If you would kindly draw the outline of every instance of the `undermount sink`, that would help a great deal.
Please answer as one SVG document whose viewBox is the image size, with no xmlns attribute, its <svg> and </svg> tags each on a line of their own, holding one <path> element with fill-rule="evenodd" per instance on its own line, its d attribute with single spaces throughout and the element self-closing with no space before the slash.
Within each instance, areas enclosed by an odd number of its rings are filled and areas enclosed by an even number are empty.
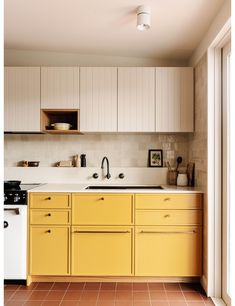
<svg viewBox="0 0 235 306">
<path fill-rule="evenodd" d="M 133 186 L 123 185 L 102 185 L 96 186 L 92 185 L 85 188 L 86 189 L 163 189 L 163 187 L 161 186 L 156 185 L 154 186 L 138 185 Z"/>
</svg>

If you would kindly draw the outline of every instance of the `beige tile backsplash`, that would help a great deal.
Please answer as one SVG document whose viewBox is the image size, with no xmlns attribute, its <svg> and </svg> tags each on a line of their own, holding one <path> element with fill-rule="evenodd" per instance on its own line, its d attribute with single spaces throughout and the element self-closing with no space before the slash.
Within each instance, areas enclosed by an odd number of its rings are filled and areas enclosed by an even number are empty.
<svg viewBox="0 0 235 306">
<path fill-rule="evenodd" d="M 109 159 L 112 167 L 143 167 L 147 166 L 148 154 L 148 149 L 163 149 L 163 154 L 164 162 L 169 159 L 171 164 L 175 165 L 176 156 L 183 156 L 183 165 L 186 165 L 188 161 L 189 138 L 189 134 L 144 134 L 140 135 L 134 134 L 103 134 L 71 135 L 39 135 L 41 134 L 29 135 L 9 134 L 5 136 L 5 166 L 16 166 L 19 161 L 24 160 L 40 160 L 40 166 L 52 166 L 57 162 L 61 160 L 69 160 L 76 154 L 81 154 L 83 153 L 87 155 L 87 167 L 99 167 L 101 163 L 101 159 L 106 155 Z"/>
</svg>

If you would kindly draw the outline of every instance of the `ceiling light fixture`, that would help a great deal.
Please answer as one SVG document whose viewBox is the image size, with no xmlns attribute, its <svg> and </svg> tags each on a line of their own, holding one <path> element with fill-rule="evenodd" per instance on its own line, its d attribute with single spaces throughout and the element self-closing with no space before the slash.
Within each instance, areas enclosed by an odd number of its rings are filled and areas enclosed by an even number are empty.
<svg viewBox="0 0 235 306">
<path fill-rule="evenodd" d="M 150 15 L 151 11 L 149 6 L 143 5 L 142 5 L 138 7 L 137 12 L 137 29 L 141 31 L 148 30 L 150 27 Z"/>
</svg>

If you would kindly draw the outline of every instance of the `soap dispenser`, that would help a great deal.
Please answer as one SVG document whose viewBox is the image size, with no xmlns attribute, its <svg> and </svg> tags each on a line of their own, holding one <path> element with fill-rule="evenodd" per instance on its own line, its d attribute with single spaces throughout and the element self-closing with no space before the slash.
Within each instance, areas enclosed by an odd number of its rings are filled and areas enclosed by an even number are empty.
<svg viewBox="0 0 235 306">
<path fill-rule="evenodd" d="M 81 154 L 80 158 L 81 160 L 81 167 L 86 167 L 86 154 Z"/>
</svg>

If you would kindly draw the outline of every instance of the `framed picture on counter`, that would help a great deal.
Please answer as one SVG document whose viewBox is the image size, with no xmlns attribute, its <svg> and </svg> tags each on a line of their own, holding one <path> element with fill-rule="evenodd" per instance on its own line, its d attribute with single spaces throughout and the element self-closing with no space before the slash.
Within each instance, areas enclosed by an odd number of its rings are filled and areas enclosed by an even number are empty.
<svg viewBox="0 0 235 306">
<path fill-rule="evenodd" d="M 150 151 L 149 149 L 149 154 L 148 163 L 149 167 L 163 167 L 163 150 L 159 149 L 151 149 Z"/>
</svg>

